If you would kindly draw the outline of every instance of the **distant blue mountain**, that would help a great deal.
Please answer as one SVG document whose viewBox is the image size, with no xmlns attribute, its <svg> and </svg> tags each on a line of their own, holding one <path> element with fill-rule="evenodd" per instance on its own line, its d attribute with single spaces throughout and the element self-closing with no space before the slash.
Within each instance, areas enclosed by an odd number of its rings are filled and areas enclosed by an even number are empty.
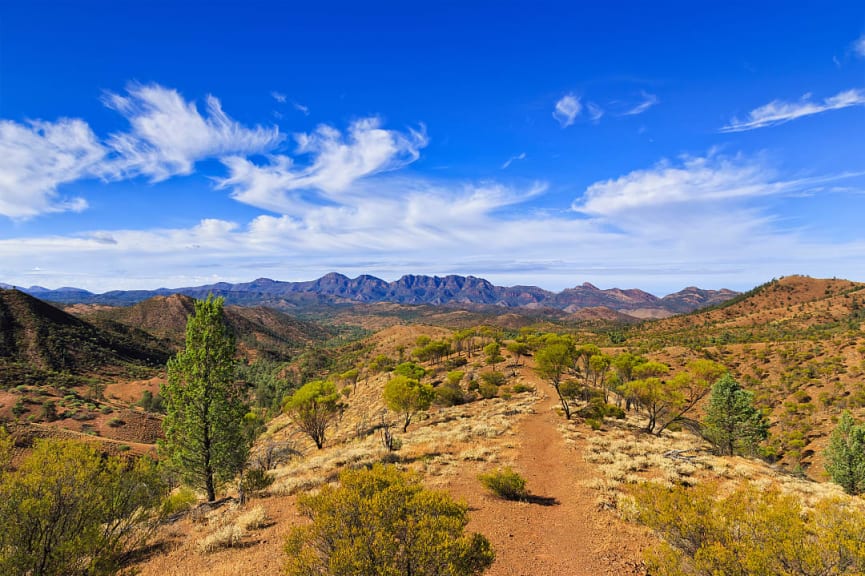
<svg viewBox="0 0 865 576">
<path fill-rule="evenodd" d="M 509 308 L 527 307 L 536 308 L 547 307 L 571 312 L 590 307 L 605 307 L 622 312 L 653 310 L 680 313 L 723 302 L 735 296 L 736 292 L 728 290 L 703 290 L 693 286 L 661 298 L 638 289 L 600 289 L 588 283 L 556 293 L 533 286 L 499 287 L 482 278 L 453 275 L 446 276 L 406 275 L 393 282 L 387 282 L 373 276 L 363 275 L 353 279 L 337 273 L 330 273 L 316 280 L 299 282 L 285 282 L 264 278 L 245 283 L 232 284 L 223 282 L 209 285 L 171 289 L 116 291 L 96 294 L 78 288 L 66 287 L 53 290 L 35 286 L 21 290 L 41 299 L 64 304 L 83 303 L 87 304 L 130 305 L 158 295 L 182 294 L 201 299 L 210 294 L 224 297 L 228 304 L 251 306 L 260 305 L 286 309 L 318 304 L 375 303 L 385 302 L 414 305 L 491 305 Z"/>
</svg>

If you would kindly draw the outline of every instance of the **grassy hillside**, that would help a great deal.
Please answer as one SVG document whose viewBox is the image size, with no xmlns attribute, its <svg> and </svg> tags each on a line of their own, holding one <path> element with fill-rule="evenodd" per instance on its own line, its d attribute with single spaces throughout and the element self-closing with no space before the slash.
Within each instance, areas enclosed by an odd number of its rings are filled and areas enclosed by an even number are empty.
<svg viewBox="0 0 865 576">
<path fill-rule="evenodd" d="M 756 393 L 758 402 L 770 415 L 773 433 L 768 453 L 792 469 L 803 469 L 818 477 L 823 476 L 821 452 L 840 412 L 846 408 L 860 415 L 865 414 L 865 332 L 865 284 L 842 280 L 792 276 L 769 282 L 716 308 L 644 324 L 626 331 L 626 345 L 630 348 L 679 366 L 694 358 L 709 358 L 725 364 L 742 384 Z"/>
</svg>

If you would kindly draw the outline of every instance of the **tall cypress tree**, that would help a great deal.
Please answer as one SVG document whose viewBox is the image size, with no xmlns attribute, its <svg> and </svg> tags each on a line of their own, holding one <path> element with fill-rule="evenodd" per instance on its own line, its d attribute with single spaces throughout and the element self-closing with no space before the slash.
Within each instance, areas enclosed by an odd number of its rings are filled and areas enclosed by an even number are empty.
<svg viewBox="0 0 865 576">
<path fill-rule="evenodd" d="M 769 425 L 765 417 L 753 404 L 753 393 L 742 388 L 730 374 L 724 374 L 713 386 L 703 425 L 704 436 L 713 443 L 721 454 L 728 455 L 747 452 L 753 452 L 757 444 L 767 438 Z"/>
<path fill-rule="evenodd" d="M 185 349 L 168 362 L 168 382 L 161 387 L 161 394 L 165 400 L 166 414 L 162 424 L 165 438 L 159 445 L 160 453 L 181 475 L 185 482 L 194 487 L 206 490 L 208 501 L 215 501 L 217 487 L 241 471 L 248 455 L 250 442 L 243 434 L 243 417 L 247 410 L 245 391 L 235 379 L 235 340 L 225 324 L 223 316 L 223 299 L 210 296 L 205 300 L 196 300 L 194 314 L 187 321 Z"/>
</svg>

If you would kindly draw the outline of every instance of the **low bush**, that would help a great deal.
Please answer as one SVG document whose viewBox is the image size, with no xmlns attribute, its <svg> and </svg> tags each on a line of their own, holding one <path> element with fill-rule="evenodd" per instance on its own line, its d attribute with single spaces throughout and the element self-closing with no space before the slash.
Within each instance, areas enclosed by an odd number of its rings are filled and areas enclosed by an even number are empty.
<svg viewBox="0 0 865 576">
<path fill-rule="evenodd" d="M 247 493 L 255 493 L 264 490 L 274 483 L 274 478 L 271 474 L 264 470 L 259 468 L 254 468 L 246 471 L 243 476 L 242 487 L 243 491 Z"/>
<path fill-rule="evenodd" d="M 478 391 L 482 398 L 486 399 L 495 398 L 498 394 L 498 386 L 487 382 L 482 382 L 479 386 Z"/>
<path fill-rule="evenodd" d="M 240 543 L 243 537 L 243 531 L 239 526 L 231 524 L 220 528 L 205 537 L 198 542 L 199 551 L 203 553 L 211 553 L 224 548 L 228 548 L 236 546 Z"/>
<path fill-rule="evenodd" d="M 528 495 L 526 488 L 526 480 L 511 468 L 507 467 L 484 474 L 479 475 L 479 479 L 483 486 L 498 497 L 508 500 L 524 500 Z"/>
<path fill-rule="evenodd" d="M 287 538 L 285 575 L 327 574 L 331 576 L 353 576 L 359 574 L 411 574 L 415 576 L 477 576 L 493 563 L 494 553 L 488 540 L 481 535 L 466 533 L 468 505 L 456 502 L 446 493 L 425 489 L 416 474 L 402 472 L 394 467 L 376 464 L 369 470 L 346 470 L 340 473 L 340 487 L 326 486 L 315 496 L 300 496 L 297 509 L 312 522 L 294 527 Z"/>
<path fill-rule="evenodd" d="M 435 403 L 439 405 L 447 407 L 463 404 L 466 400 L 465 395 L 461 387 L 457 384 L 445 383 L 435 389 Z"/>
<path fill-rule="evenodd" d="M 198 498 L 195 492 L 191 489 L 187 487 L 180 487 L 165 498 L 162 504 L 161 511 L 162 515 L 171 515 L 187 511 L 197 502 Z"/>
<path fill-rule="evenodd" d="M 839 498 L 823 499 L 812 510 L 804 511 L 797 496 L 784 494 L 776 488 L 761 489 L 748 484 L 721 498 L 717 498 L 717 487 L 709 484 L 686 487 L 665 488 L 654 484 L 646 484 L 633 489 L 636 519 L 659 532 L 667 541 L 647 552 L 649 573 L 660 576 L 683 576 L 711 574 L 723 574 L 732 576 L 790 574 L 862 574 L 865 569 L 865 519 L 859 506 Z"/>
</svg>

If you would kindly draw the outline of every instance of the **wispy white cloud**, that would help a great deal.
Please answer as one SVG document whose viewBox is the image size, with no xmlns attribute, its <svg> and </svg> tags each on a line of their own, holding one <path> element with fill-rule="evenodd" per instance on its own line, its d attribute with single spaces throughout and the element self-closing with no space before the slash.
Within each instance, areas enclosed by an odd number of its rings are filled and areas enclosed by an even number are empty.
<svg viewBox="0 0 865 576">
<path fill-rule="evenodd" d="M 556 102 L 554 107 L 553 116 L 563 128 L 572 125 L 581 111 L 582 106 L 579 98 L 571 93 L 562 97 Z"/>
<path fill-rule="evenodd" d="M 232 197 L 239 201 L 262 208 L 286 214 L 296 211 L 305 201 L 297 191 L 313 191 L 332 201 L 336 199 L 359 179 L 396 169 L 415 161 L 428 142 L 424 127 L 409 130 L 405 133 L 382 128 L 378 118 L 366 118 L 352 123 L 345 135 L 331 126 L 321 124 L 314 133 L 296 135 L 297 155 L 309 155 L 312 159 L 306 166 L 296 166 L 293 158 L 283 155 L 271 156 L 268 164 L 261 165 L 241 156 L 228 156 L 222 160 L 229 170 L 229 176 L 219 181 L 219 188 L 230 188 Z"/>
<path fill-rule="evenodd" d="M 502 169 L 507 169 L 514 161 L 518 161 L 526 159 L 526 153 L 524 152 L 519 153 L 519 154 L 512 156 L 505 161 L 501 166 Z"/>
<path fill-rule="evenodd" d="M 865 58 L 865 34 L 861 35 L 852 45 L 852 49 L 854 54 L 860 57 Z"/>
<path fill-rule="evenodd" d="M 664 159 L 649 169 L 636 170 L 614 179 L 593 183 L 571 207 L 577 212 L 605 218 L 618 218 L 624 214 L 651 213 L 654 219 L 657 211 L 671 212 L 678 206 L 694 211 L 708 210 L 707 205 L 734 202 L 781 194 L 798 194 L 822 184 L 847 178 L 859 177 L 863 173 L 844 173 L 826 176 L 782 179 L 772 166 L 760 158 L 747 157 L 742 155 L 724 156 L 712 150 L 705 156 L 684 156 L 677 162 Z"/>
<path fill-rule="evenodd" d="M 760 200 L 777 194 L 802 195 L 845 175 L 805 179 L 787 178 L 764 159 L 741 155 L 723 156 L 713 151 L 702 157 L 684 157 L 594 183 L 572 205 L 579 215 L 564 209 L 533 210 L 528 202 L 547 190 L 544 182 L 521 187 L 492 182 L 463 182 L 423 180 L 407 171 L 361 177 L 337 193 L 327 193 L 327 201 L 307 201 L 308 191 L 297 191 L 300 200 L 276 215 L 260 215 L 246 222 L 210 219 L 188 228 L 144 230 L 97 230 L 71 235 L 0 240 L 0 280 L 18 284 L 76 285 L 97 289 L 195 285 L 217 281 L 244 281 L 259 275 L 286 280 L 312 279 L 334 269 L 349 274 L 371 273 L 390 279 L 405 273 L 472 273 L 503 284 L 531 283 L 559 289 L 586 280 L 602 285 L 673 291 L 685 285 L 748 287 L 775 276 L 793 273 L 832 276 L 840 269 L 865 275 L 861 257 L 865 242 L 822 240 L 811 231 L 780 222 L 760 207 Z M 159 276 L 149 276 L 147 270 L 159 270 Z"/>
<path fill-rule="evenodd" d="M 297 102 L 293 102 L 292 104 L 295 109 L 300 112 L 306 116 L 308 116 L 310 112 L 309 107 L 304 105 Z"/>
<path fill-rule="evenodd" d="M 191 174 L 196 162 L 208 158 L 241 154 L 246 155 L 269 151 L 284 139 L 276 126 L 269 128 L 258 126 L 249 128 L 231 119 L 222 109 L 220 101 L 211 95 L 205 98 L 206 114 L 200 113 L 195 103 L 185 100 L 177 91 L 154 84 L 147 85 L 131 84 L 124 95 L 108 92 L 103 99 L 105 104 L 125 116 L 131 125 L 131 131 L 111 134 L 106 143 L 114 152 L 114 162 L 110 167 L 118 178 L 143 175 L 154 181 L 162 181 L 172 176 Z"/>
<path fill-rule="evenodd" d="M 48 212 L 73 211 L 83 210 L 88 205 L 83 198 L 65 198 L 58 193 L 58 186 L 80 179 L 98 176 L 102 172 L 100 165 L 106 155 L 106 151 L 87 124 L 81 120 L 62 119 L 54 123 L 38 121 L 22 124 L 6 120 L 0 121 L 0 214 L 15 219 L 24 219 Z"/>
<path fill-rule="evenodd" d="M 284 94 L 277 91 L 271 91 L 271 97 L 275 100 L 280 103 L 285 103 L 287 100 L 287 96 Z"/>
<path fill-rule="evenodd" d="M 865 105 L 865 89 L 850 89 L 826 98 L 821 102 L 813 102 L 811 94 L 806 94 L 797 102 L 788 102 L 776 100 L 752 110 L 748 115 L 747 119 L 742 120 L 735 118 L 728 124 L 719 130 L 723 133 L 739 132 L 782 124 L 803 117 L 845 108 Z"/>
<path fill-rule="evenodd" d="M 597 123 L 604 116 L 605 112 L 603 108 L 599 105 L 593 102 L 588 102 L 586 106 L 589 117 L 592 122 Z"/>
<path fill-rule="evenodd" d="M 641 93 L 642 101 L 620 114 L 624 116 L 638 115 L 643 113 L 660 102 L 656 95 L 642 91 Z"/>
</svg>

